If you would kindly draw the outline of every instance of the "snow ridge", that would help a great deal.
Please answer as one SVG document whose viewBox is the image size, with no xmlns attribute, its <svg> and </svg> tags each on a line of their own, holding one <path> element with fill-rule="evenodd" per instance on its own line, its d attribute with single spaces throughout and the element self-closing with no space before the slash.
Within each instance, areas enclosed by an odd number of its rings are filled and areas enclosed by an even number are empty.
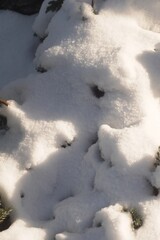
<svg viewBox="0 0 160 240">
<path fill-rule="evenodd" d="M 144 7 L 143 1 L 134 0 L 130 1 L 118 0 L 112 0 L 95 2 L 94 11 L 89 0 L 65 0 L 59 12 L 46 12 L 49 1 L 45 0 L 33 26 L 34 31 L 41 41 L 37 49 L 34 61 L 35 68 L 40 72 L 31 74 L 27 77 L 12 82 L 1 89 L 1 95 L 6 98 L 10 98 L 9 107 L 1 109 L 1 113 L 7 117 L 9 130 L 0 136 L 0 186 L 8 204 L 13 206 L 13 223 L 9 229 L 0 233 L 0 239 L 7 240 L 49 240 L 53 239 L 60 240 L 123 240 L 159 240 L 159 194 L 154 195 L 153 190 L 159 190 L 160 186 L 159 161 L 155 166 L 155 155 L 160 143 L 159 68 L 159 17 L 157 11 L 159 4 L 158 0 L 153 7 L 147 0 Z"/>
</svg>

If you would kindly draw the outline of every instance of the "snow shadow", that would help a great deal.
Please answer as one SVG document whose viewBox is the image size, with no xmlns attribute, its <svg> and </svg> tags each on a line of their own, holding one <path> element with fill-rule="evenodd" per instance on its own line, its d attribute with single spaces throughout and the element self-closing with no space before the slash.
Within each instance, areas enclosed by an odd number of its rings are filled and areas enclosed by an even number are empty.
<svg viewBox="0 0 160 240">
<path fill-rule="evenodd" d="M 150 169 L 146 170 L 147 158 L 142 158 L 144 159 L 140 159 L 138 162 L 131 164 L 133 165 L 124 164 L 123 162 L 123 166 L 118 165 L 120 164 L 109 165 L 106 161 L 102 163 L 95 173 L 94 188 L 95 190 L 104 192 L 107 196 L 108 200 L 112 206 L 117 203 L 128 204 L 134 205 L 147 200 L 151 198 L 153 189 L 152 188 L 148 181 L 148 176 L 150 176 Z"/>
<path fill-rule="evenodd" d="M 16 79 L 24 77 L 33 72 L 34 72 L 33 64 L 32 63 L 34 56 L 35 51 L 37 47 L 37 40 L 33 36 L 32 32 L 31 27 L 35 18 L 35 16 L 30 17 L 21 15 L 10 11 L 1 11 L 0 16 L 0 40 L 1 52 L 0 67 L 1 65 L 0 72 L 0 77 L 1 79 L 0 84 L 0 88 L 4 87 L 9 83 L 15 81 Z M 16 53 L 18 48 L 18 54 Z"/>
<path fill-rule="evenodd" d="M 13 195 L 13 201 L 16 206 L 22 210 L 19 213 L 22 217 L 30 219 L 34 221 L 46 221 L 50 220 L 54 218 L 54 208 L 57 203 L 61 201 L 74 195 L 79 185 L 80 177 L 80 163 L 82 158 L 81 154 L 77 154 L 77 151 L 70 149 L 73 147 L 68 147 L 68 149 L 60 149 L 55 153 L 51 155 L 41 164 L 36 166 L 32 165 L 30 167 L 16 185 L 16 190 Z"/>
<path fill-rule="evenodd" d="M 43 226 L 46 232 L 46 240 L 53 238 L 55 234 L 66 231 L 71 232 L 76 232 L 80 233 L 89 228 L 92 228 L 96 212 L 105 207 L 116 204 L 117 202 L 128 206 L 137 206 L 141 202 L 145 201 L 152 198 L 152 187 L 148 182 L 145 174 L 138 169 L 143 169 L 146 163 L 146 158 L 140 160 L 140 161 L 129 166 L 126 165 L 126 170 L 121 169 L 121 167 L 112 166 L 108 168 L 104 161 L 99 163 L 99 167 L 97 167 L 94 181 L 94 189 L 89 191 L 83 191 L 82 180 L 82 164 L 81 166 L 85 153 L 82 153 L 78 146 L 74 144 L 64 149 L 62 148 L 52 154 L 41 164 L 34 166 L 27 170 L 23 177 L 17 182 L 13 196 L 11 201 L 17 210 L 17 217 L 25 220 L 28 226 L 32 225 L 39 228 Z"/>
<path fill-rule="evenodd" d="M 160 51 L 155 49 L 155 51 L 146 51 L 142 53 L 142 54 L 137 57 L 138 60 L 142 65 L 145 69 L 149 77 L 151 90 L 152 90 L 154 97 L 158 98 L 159 96 L 160 98 L 160 83 L 159 79 L 160 73 Z"/>
<path fill-rule="evenodd" d="M 25 136 L 25 134 L 22 127 L 20 122 L 13 114 L 9 113 L 6 111 L 2 111 L 2 115 L 4 115 L 5 116 L 7 120 L 7 124 L 6 129 L 1 129 L 0 132 L 0 151 L 1 153 L 5 153 L 8 155 L 12 154 L 17 149 L 19 145 L 23 140 Z"/>
</svg>

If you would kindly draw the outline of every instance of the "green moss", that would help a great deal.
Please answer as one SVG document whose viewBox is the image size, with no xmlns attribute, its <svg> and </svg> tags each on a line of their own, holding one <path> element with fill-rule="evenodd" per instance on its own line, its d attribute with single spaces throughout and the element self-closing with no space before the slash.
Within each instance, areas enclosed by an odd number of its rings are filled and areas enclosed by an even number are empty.
<svg viewBox="0 0 160 240">
<path fill-rule="evenodd" d="M 143 224 L 143 219 L 141 215 L 139 213 L 136 208 L 128 208 L 130 209 L 124 208 L 125 213 L 126 212 L 129 212 L 131 216 L 132 220 L 132 228 L 136 230 L 140 228 Z"/>
<path fill-rule="evenodd" d="M 156 152 L 154 166 L 155 168 L 160 165 L 160 145 L 158 148 L 158 151 Z"/>
<path fill-rule="evenodd" d="M 9 216 L 12 211 L 12 209 L 8 208 L 10 209 L 0 208 L 0 224 Z"/>
<path fill-rule="evenodd" d="M 132 226 L 134 229 L 138 229 L 143 225 L 143 221 L 142 218 L 138 212 L 135 208 L 131 208 L 129 211 L 131 215 L 132 219 Z"/>
</svg>

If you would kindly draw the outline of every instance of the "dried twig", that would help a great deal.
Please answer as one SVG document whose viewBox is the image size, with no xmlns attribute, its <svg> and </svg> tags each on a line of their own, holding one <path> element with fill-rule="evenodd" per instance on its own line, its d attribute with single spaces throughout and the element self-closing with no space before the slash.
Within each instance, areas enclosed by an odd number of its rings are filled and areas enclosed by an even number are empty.
<svg viewBox="0 0 160 240">
<path fill-rule="evenodd" d="M 0 99 L 0 106 L 2 104 L 6 106 L 8 106 L 9 105 L 7 101 L 8 100 Z"/>
</svg>

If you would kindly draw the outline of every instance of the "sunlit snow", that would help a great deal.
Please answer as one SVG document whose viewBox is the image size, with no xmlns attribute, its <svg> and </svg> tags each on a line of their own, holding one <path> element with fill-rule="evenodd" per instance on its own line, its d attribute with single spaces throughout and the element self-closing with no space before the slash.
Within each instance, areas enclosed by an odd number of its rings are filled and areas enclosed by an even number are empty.
<svg viewBox="0 0 160 240">
<path fill-rule="evenodd" d="M 11 218 L 12 224 L 7 230 L 0 232 L 0 240 L 131 240 L 159 240 L 160 234 L 160 201 L 159 197 L 160 181 L 160 159 L 156 161 L 156 155 L 160 142 L 160 33 L 159 1 L 141 0 L 95 0 L 94 10 L 90 0 L 65 0 L 59 12 L 46 11 L 49 1 L 45 0 L 38 15 L 27 17 L 10 11 L 0 11 L 0 47 L 1 51 L 0 68 L 0 98 L 8 99 L 9 107 L 1 106 L 0 114 L 6 116 L 8 128 L 0 131 L 0 194 L 7 206 L 12 208 Z M 141 224 L 136 228 L 139 220 Z"/>
</svg>

